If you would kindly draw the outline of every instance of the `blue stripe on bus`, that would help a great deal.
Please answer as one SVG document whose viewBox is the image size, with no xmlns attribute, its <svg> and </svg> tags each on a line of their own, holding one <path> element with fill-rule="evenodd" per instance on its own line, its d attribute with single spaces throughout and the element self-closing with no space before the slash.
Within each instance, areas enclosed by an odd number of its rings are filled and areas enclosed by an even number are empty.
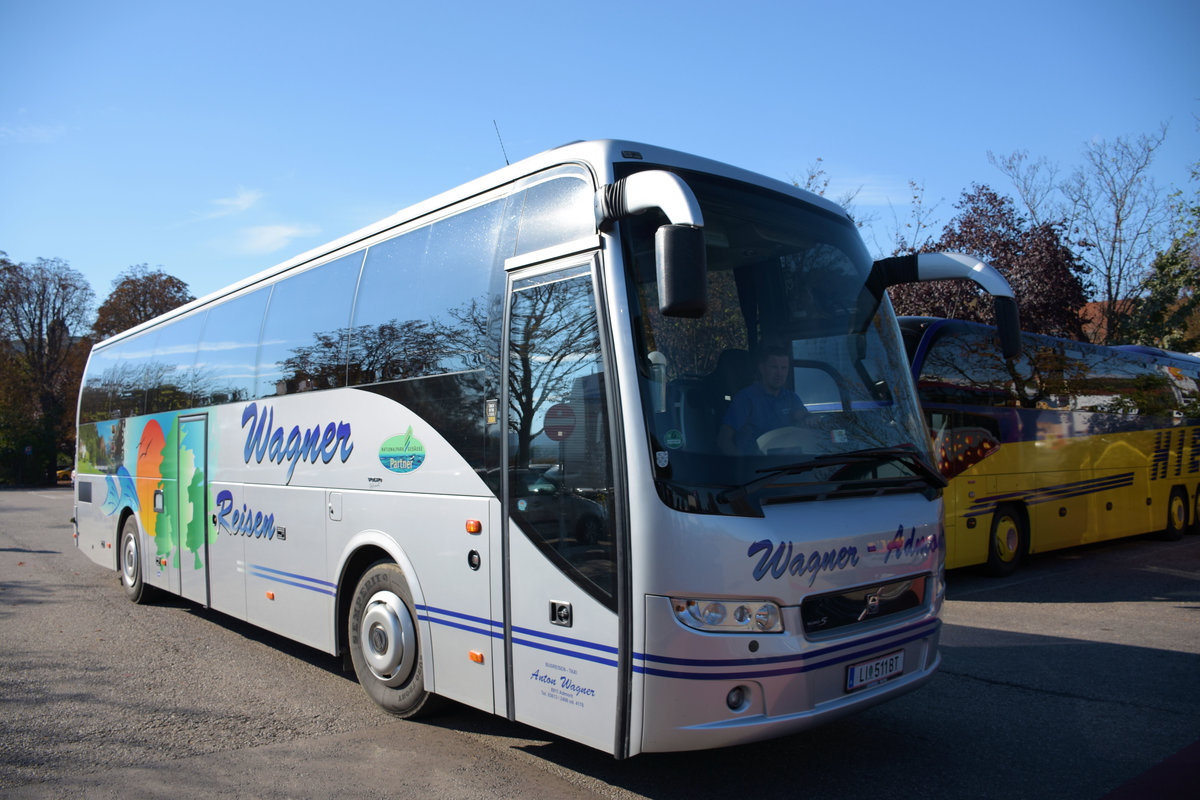
<svg viewBox="0 0 1200 800">
<path fill-rule="evenodd" d="M 513 640 L 514 645 L 519 645 L 542 651 L 575 658 L 614 667 L 618 666 L 618 662 L 614 659 L 604 657 L 599 655 L 556 647 L 545 643 L 518 638 L 514 635 Z M 590 643 L 582 643 L 598 649 L 608 649 L 603 646 Z M 614 647 L 612 652 L 616 652 Z"/>
<path fill-rule="evenodd" d="M 941 625 L 941 619 L 924 621 L 902 629 L 883 632 L 867 638 L 839 643 L 804 654 L 742 659 L 689 659 L 634 652 L 634 672 L 651 676 L 698 680 L 745 679 L 798 674 L 841 663 L 847 663 L 864 657 L 863 648 L 887 640 L 887 647 L 897 647 L 933 634 Z M 513 626 L 513 643 L 520 646 L 614 667 L 619 666 L 616 658 L 619 648 L 599 643 Z M 421 621 L 465 631 L 497 639 L 503 639 L 502 622 L 423 605 L 417 607 Z M 650 664 L 658 664 L 720 671 L 701 672 L 657 667 Z M 786 665 L 776 669 L 753 669 L 777 664 Z"/>
<path fill-rule="evenodd" d="M 502 639 L 503 635 L 502 633 L 484 629 L 474 626 L 450 620 L 442 619 L 433 617 L 427 614 L 418 613 L 418 620 L 465 631 L 493 638 Z"/>
<path fill-rule="evenodd" d="M 757 679 L 801 674 L 823 668 L 856 661 L 871 655 L 862 651 L 845 653 L 823 660 L 816 660 L 823 654 L 828 654 L 833 648 L 805 656 L 802 663 L 778 669 L 725 671 L 717 672 L 695 672 L 665 669 L 634 665 L 635 672 L 655 677 L 665 677 L 689 680 L 728 680 Z M 923 627 L 914 631 L 909 635 L 889 643 L 888 648 L 901 646 L 928 636 L 933 633 L 935 626 Z"/>
<path fill-rule="evenodd" d="M 915 633 L 915 639 L 929 634 L 942 623 L 936 619 L 922 622 L 908 627 L 881 633 L 875 636 L 837 644 L 824 648 L 801 654 L 756 658 L 734 659 L 691 659 L 635 653 L 634 660 L 680 666 L 705 667 L 713 668 L 724 667 L 767 665 L 794 662 L 802 662 L 824 657 L 842 650 L 855 649 L 900 635 Z"/>
<path fill-rule="evenodd" d="M 1134 481 L 1134 473 L 1130 472 L 1103 477 L 1045 487 L 1024 492 L 1012 492 L 986 496 L 973 501 L 970 510 L 963 514 L 964 517 L 974 517 L 993 512 L 998 505 L 1007 501 L 1018 500 L 1028 505 L 1035 505 L 1056 500 L 1067 499 L 1110 490 L 1132 486 Z"/>
<path fill-rule="evenodd" d="M 300 581 L 312 581 L 332 586 L 323 581 L 319 581 L 301 576 L 293 576 L 300 580 L 289 580 L 279 576 L 291 574 L 254 565 L 247 565 L 248 573 L 253 576 L 274 582 L 289 585 L 330 596 L 336 596 L 334 591 Z"/>
<path fill-rule="evenodd" d="M 488 619 L 446 609 L 425 605 L 414 604 L 417 611 L 451 617 L 493 627 L 502 627 L 504 623 Z"/>
<path fill-rule="evenodd" d="M 613 654 L 618 652 L 618 648 L 607 645 L 581 640 L 559 635 L 541 632 L 536 630 L 516 626 L 512 626 L 514 634 L 520 634 L 542 638 L 566 644 L 590 648 Z"/>
<path fill-rule="evenodd" d="M 336 584 L 326 581 L 298 574 L 283 571 L 256 564 L 247 564 L 248 568 L 291 578 L 312 583 L 319 584 L 332 588 L 336 588 Z"/>
</svg>

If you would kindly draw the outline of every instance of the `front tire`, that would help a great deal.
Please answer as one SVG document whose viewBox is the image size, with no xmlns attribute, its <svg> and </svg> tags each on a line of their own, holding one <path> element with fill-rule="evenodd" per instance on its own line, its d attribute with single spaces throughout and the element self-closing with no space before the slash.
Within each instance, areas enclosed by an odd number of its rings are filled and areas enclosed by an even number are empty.
<svg viewBox="0 0 1200 800">
<path fill-rule="evenodd" d="M 432 711 L 435 706 L 432 695 L 424 689 L 422 657 L 416 623 L 417 618 L 407 582 L 401 569 L 395 563 L 379 562 L 368 569 L 358 583 L 349 614 L 348 627 L 351 659 L 359 681 L 370 697 L 387 712 L 402 718 L 412 718 Z"/>
<path fill-rule="evenodd" d="M 987 573 L 995 577 L 1007 577 L 1015 571 L 1027 546 L 1028 533 L 1024 515 L 1018 506 L 1002 505 L 996 509 L 993 515 L 989 538 L 988 560 L 986 566 Z"/>
<path fill-rule="evenodd" d="M 144 583 L 140 551 L 140 539 L 136 518 L 131 513 L 125 520 L 122 526 L 118 556 L 122 587 L 128 599 L 137 604 L 144 604 L 149 600 L 150 588 Z"/>
</svg>

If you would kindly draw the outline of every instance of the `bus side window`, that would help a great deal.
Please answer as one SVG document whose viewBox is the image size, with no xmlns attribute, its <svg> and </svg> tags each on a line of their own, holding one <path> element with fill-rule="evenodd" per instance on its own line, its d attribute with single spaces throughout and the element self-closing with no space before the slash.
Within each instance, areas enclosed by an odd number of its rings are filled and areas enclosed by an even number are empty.
<svg viewBox="0 0 1200 800">
<path fill-rule="evenodd" d="M 200 406 L 244 401 L 252 397 L 259 339 L 269 291 L 269 286 L 212 306 L 208 314 L 198 349 L 195 367 L 197 384 L 193 404 Z"/>
<path fill-rule="evenodd" d="M 264 324 L 259 351 L 255 397 L 269 397 L 314 389 L 335 388 L 345 384 L 346 344 L 352 299 L 365 253 L 360 251 L 278 281 L 273 289 Z"/>
<path fill-rule="evenodd" d="M 488 311 L 487 294 L 495 261 L 506 199 L 499 199 L 369 247 L 356 299 L 350 339 L 349 384 L 358 385 L 483 368 Z"/>
<path fill-rule="evenodd" d="M 197 347 L 204 324 L 208 312 L 202 312 L 176 321 L 160 329 L 152 358 L 148 365 L 146 378 L 147 388 L 147 413 L 186 409 L 192 406 L 197 386 L 195 362 L 197 357 Z"/>
<path fill-rule="evenodd" d="M 525 192 L 518 236 L 516 254 L 521 254 L 577 239 L 595 231 L 593 203 L 593 193 L 589 184 L 577 178 L 572 177 L 550 180 L 530 186 Z"/>
</svg>

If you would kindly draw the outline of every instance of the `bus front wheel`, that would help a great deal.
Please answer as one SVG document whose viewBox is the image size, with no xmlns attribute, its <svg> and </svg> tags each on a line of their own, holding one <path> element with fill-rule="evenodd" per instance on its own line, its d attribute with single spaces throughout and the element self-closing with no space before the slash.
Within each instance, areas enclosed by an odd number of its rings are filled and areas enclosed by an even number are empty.
<svg viewBox="0 0 1200 800">
<path fill-rule="evenodd" d="M 372 699 L 387 712 L 403 718 L 416 717 L 432 709 L 431 696 L 425 689 L 422 662 L 416 623 L 416 615 L 408 585 L 401 569 L 391 562 L 380 562 L 369 568 L 358 583 L 352 603 L 348 622 L 349 644 L 352 662 L 359 681 Z"/>
<path fill-rule="evenodd" d="M 127 597 L 132 602 L 140 604 L 145 603 L 149 598 L 150 591 L 144 582 L 140 554 L 140 542 L 136 518 L 131 513 L 125 520 L 122 526 L 118 556 L 120 560 L 119 569 L 122 586 Z"/>
<path fill-rule="evenodd" d="M 990 575 L 1000 577 L 1011 575 L 1017 567 L 1025 549 L 1028 535 L 1024 515 L 1018 507 L 1011 505 L 1002 505 L 994 512 L 990 531 L 987 570 Z"/>
<path fill-rule="evenodd" d="M 1172 542 L 1181 539 L 1188 527 L 1188 504 L 1185 490 L 1180 487 L 1172 489 L 1167 508 L 1167 523 L 1165 528 L 1162 532 L 1162 538 Z"/>
</svg>

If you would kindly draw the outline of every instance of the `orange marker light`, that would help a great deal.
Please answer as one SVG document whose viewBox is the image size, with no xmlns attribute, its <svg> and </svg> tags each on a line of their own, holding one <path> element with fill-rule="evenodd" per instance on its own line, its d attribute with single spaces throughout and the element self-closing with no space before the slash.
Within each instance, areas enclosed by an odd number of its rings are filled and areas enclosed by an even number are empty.
<svg viewBox="0 0 1200 800">
<path fill-rule="evenodd" d="M 275 593 L 272 591 L 267 591 L 266 594 L 267 599 L 273 601 L 275 598 Z"/>
<path fill-rule="evenodd" d="M 466 531 L 470 534 L 480 534 L 482 531 L 482 523 L 478 520 L 470 519 L 466 521 Z"/>
<path fill-rule="evenodd" d="M 484 662 L 484 655 L 481 651 L 471 650 L 469 653 L 470 660 L 476 663 L 483 664 Z"/>
</svg>

